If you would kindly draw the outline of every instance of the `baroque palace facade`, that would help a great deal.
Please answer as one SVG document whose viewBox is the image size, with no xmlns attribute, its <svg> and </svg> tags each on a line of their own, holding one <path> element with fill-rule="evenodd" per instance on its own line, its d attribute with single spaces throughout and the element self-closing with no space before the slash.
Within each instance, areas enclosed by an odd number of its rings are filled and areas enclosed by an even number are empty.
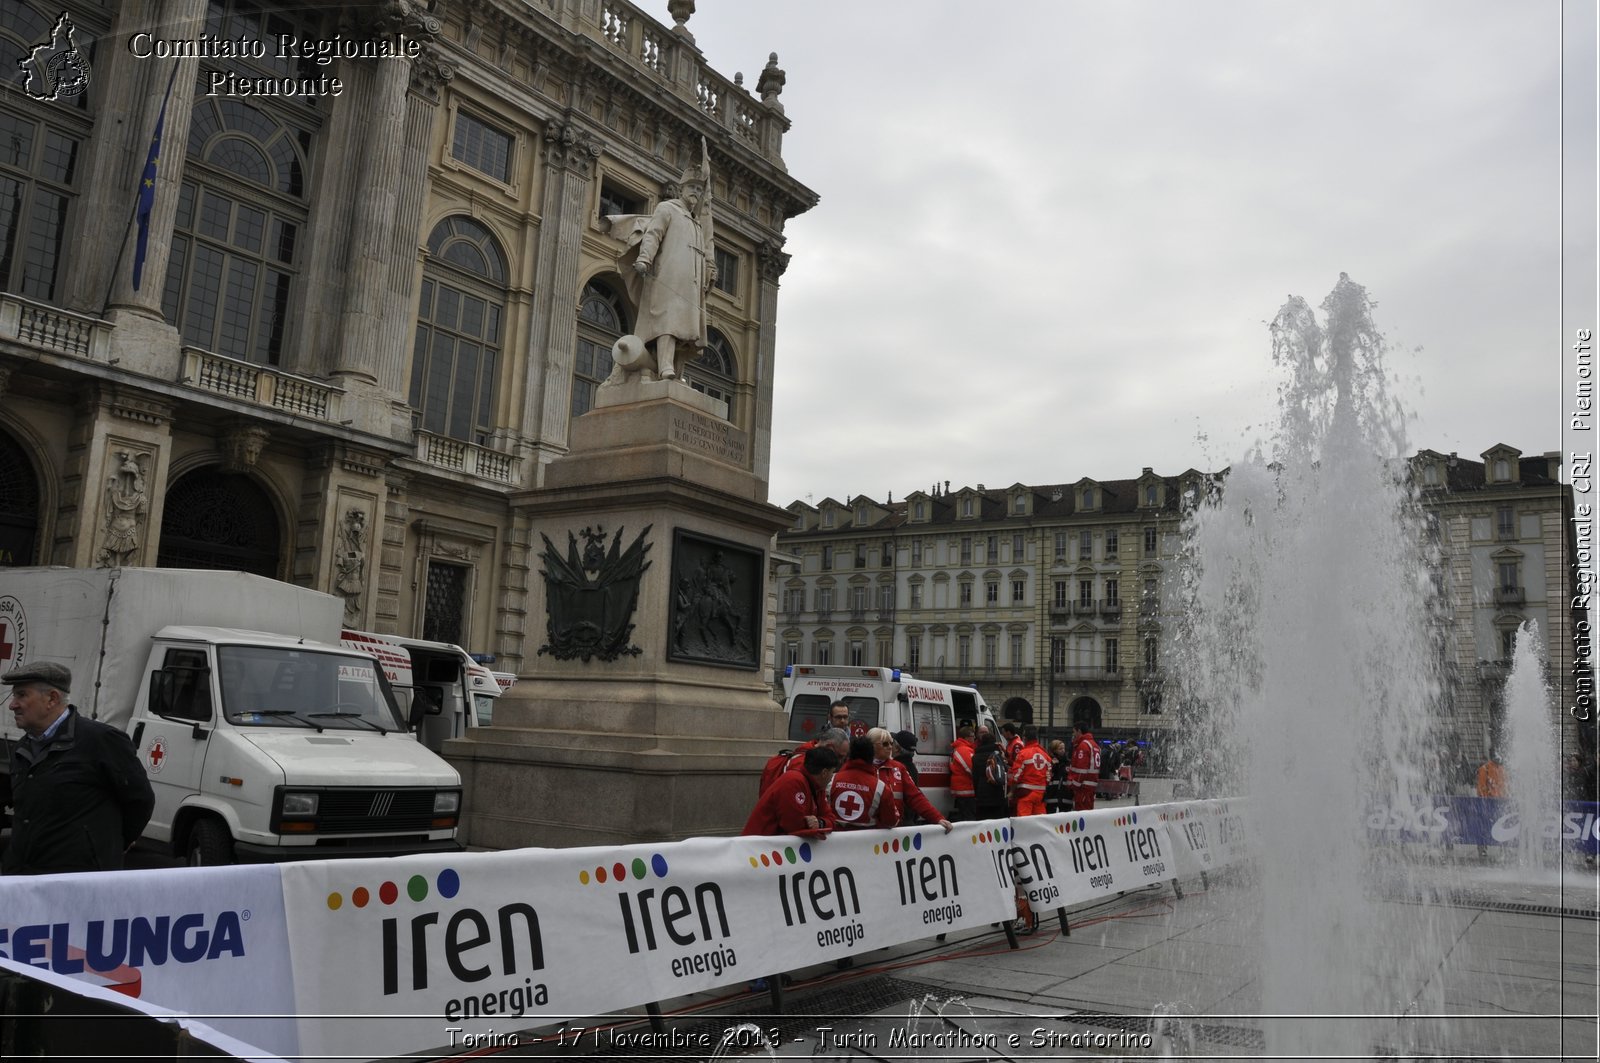
<svg viewBox="0 0 1600 1063">
<path fill-rule="evenodd" d="M 622 0 L 378 0 L 337 5 L 243 0 L 129 0 L 122 2 L 7 0 L 0 10 L 0 564 L 235 567 L 342 595 L 349 626 L 455 642 L 525 672 L 543 629 L 526 607 L 535 560 L 528 530 L 548 463 L 566 453 L 571 423 L 590 409 L 634 313 L 615 263 L 624 243 L 605 215 L 648 213 L 707 152 L 713 177 L 716 285 L 708 295 L 707 353 L 684 372 L 750 440 L 745 461 L 764 497 L 769 456 L 776 307 L 786 221 L 817 202 L 782 163 L 784 74 L 773 55 L 749 88 L 708 68 L 687 25 L 693 0 L 672 0 L 670 27 Z"/>
<path fill-rule="evenodd" d="M 865 497 L 788 505 L 795 522 L 778 540 L 791 562 L 778 575 L 778 666 L 807 663 L 902 667 L 922 678 L 976 684 L 1000 714 L 1059 729 L 1085 718 L 1100 737 L 1160 740 L 1175 723 L 1170 696 L 1175 590 L 1186 510 L 1227 477 L 1193 470 L 1166 477 L 1146 468 L 1139 478 L 998 488 L 942 486 L 887 503 Z M 1455 718 L 1456 754 L 1478 761 L 1499 735 L 1514 633 L 1524 620 L 1536 620 L 1545 643 L 1548 671 L 1562 720 L 1573 696 L 1571 489 L 1559 482 L 1560 454 L 1528 455 L 1499 444 L 1474 460 L 1423 450 L 1410 461 L 1436 549 L 1443 711 Z"/>
</svg>

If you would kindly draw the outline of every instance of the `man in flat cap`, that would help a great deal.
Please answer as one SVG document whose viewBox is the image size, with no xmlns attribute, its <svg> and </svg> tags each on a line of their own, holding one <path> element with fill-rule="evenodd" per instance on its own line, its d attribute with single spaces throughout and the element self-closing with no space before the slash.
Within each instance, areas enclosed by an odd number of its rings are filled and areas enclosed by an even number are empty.
<svg viewBox="0 0 1600 1063">
<path fill-rule="evenodd" d="M 8 805 L 13 809 L 12 835 L 2 863 L 5 874 L 38 874 L 121 869 L 125 851 L 140 835 L 154 808 L 152 787 L 128 736 L 114 727 L 81 716 L 67 700 L 72 678 L 69 669 L 51 661 L 21 666 L 0 677 L 0 682 L 11 687 L 9 707 L 24 737 L 11 745 Z"/>
</svg>

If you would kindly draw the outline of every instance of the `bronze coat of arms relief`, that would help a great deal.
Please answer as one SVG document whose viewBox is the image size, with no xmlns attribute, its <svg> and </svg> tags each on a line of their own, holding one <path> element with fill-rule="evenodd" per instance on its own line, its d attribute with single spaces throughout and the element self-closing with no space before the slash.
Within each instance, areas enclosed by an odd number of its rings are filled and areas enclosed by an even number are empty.
<svg viewBox="0 0 1600 1063">
<path fill-rule="evenodd" d="M 537 651 L 541 655 L 548 653 L 559 660 L 610 661 L 643 653 L 640 647 L 630 644 L 634 626 L 632 619 L 637 604 L 642 574 L 652 563 L 644 557 L 652 545 L 644 541 L 652 526 L 648 525 L 625 550 L 620 546 L 624 529 L 618 528 L 606 549 L 604 527 L 582 528 L 585 544 L 580 554 L 575 534 L 568 532 L 569 544 L 564 556 L 543 533 L 544 551 L 540 556 L 546 589 L 548 641 Z"/>
</svg>

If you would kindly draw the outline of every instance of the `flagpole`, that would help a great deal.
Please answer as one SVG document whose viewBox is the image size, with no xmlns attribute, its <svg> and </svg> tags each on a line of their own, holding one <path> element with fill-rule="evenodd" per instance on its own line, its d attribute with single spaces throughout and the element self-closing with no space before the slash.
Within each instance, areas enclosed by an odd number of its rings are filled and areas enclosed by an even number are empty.
<svg viewBox="0 0 1600 1063">
<path fill-rule="evenodd" d="M 109 308 L 112 296 L 127 250 L 127 237 L 137 217 L 142 196 L 142 192 L 136 196 L 120 243 L 118 257 L 109 278 L 100 314 L 103 318 Z M 156 127 L 150 140 L 154 141 L 156 134 L 162 131 L 165 113 L 181 62 L 174 63 L 158 115 Z M 140 180 L 142 183 L 144 170 L 149 164 L 148 157 L 145 164 L 140 171 Z"/>
</svg>

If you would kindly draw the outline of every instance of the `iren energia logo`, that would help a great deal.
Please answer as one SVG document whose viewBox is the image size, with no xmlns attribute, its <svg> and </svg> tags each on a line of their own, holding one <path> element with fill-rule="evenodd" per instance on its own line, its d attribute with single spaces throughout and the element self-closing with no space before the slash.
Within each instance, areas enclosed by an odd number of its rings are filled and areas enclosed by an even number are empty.
<svg viewBox="0 0 1600 1063">
<path fill-rule="evenodd" d="M 518 979 L 521 983 L 474 995 L 450 996 L 441 1012 L 450 1022 L 496 1015 L 522 1016 L 530 1007 L 548 1004 L 548 987 L 534 982 L 531 973 L 544 969 L 543 943 L 537 911 L 525 902 L 510 902 L 489 913 L 467 905 L 446 907 L 441 902 L 455 901 L 464 893 L 461 877 L 454 868 L 444 868 L 431 879 L 416 873 L 401 883 L 385 879 L 373 890 L 364 885 L 330 893 L 325 901 L 330 912 L 370 909 L 384 913 L 380 920 L 382 989 L 384 996 L 429 990 L 432 976 L 452 985 L 439 987 L 453 991 L 456 985 L 477 983 L 493 977 Z M 410 955 L 409 973 L 401 970 L 400 957 L 403 943 Z"/>
<path fill-rule="evenodd" d="M 753 868 L 768 868 L 776 871 L 776 890 L 785 925 L 790 927 L 807 925 L 813 922 L 824 924 L 815 932 L 818 948 L 842 945 L 853 946 L 867 937 L 866 925 L 859 919 L 861 912 L 860 895 L 855 875 L 849 866 L 840 865 L 827 872 L 819 868 L 806 869 L 796 866 L 811 863 L 813 854 L 809 842 L 750 856 L 749 861 Z"/>
<path fill-rule="evenodd" d="M 662 950 L 675 953 L 670 962 L 672 977 L 683 978 L 709 973 L 717 976 L 738 964 L 735 951 L 727 942 L 731 935 L 721 888 L 714 880 L 690 885 L 660 885 L 671 873 L 665 856 L 654 852 L 647 861 L 642 857 L 579 871 L 579 883 L 587 887 L 613 885 L 619 908 L 621 924 L 630 954 L 652 954 Z"/>
</svg>

